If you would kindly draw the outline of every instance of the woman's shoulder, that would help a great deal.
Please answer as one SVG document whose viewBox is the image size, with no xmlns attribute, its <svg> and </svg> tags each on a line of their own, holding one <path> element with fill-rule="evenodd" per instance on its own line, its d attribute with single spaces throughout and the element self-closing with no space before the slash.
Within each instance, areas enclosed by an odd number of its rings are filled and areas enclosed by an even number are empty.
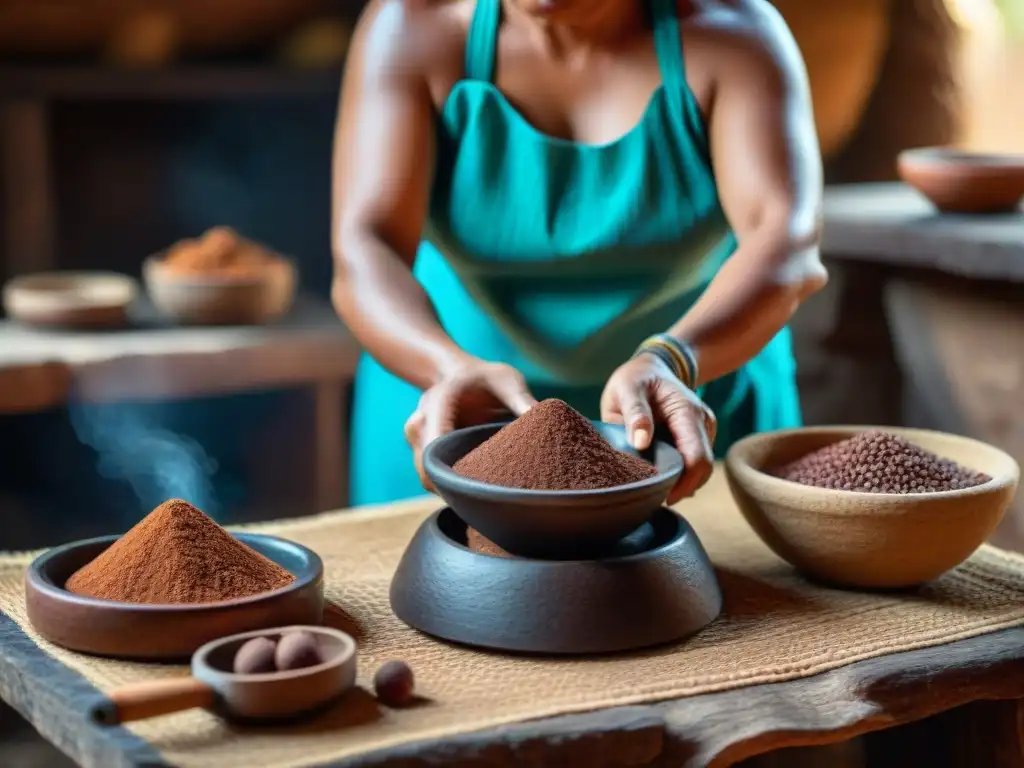
<svg viewBox="0 0 1024 768">
<path fill-rule="evenodd" d="M 696 48 L 701 58 L 721 64 L 714 69 L 767 68 L 783 71 L 802 67 L 802 59 L 791 32 L 781 14 L 769 0 L 678 0 L 686 47 Z"/>
<path fill-rule="evenodd" d="M 454 67 L 461 71 L 463 49 L 474 5 L 473 0 L 371 0 L 364 9 L 356 26 L 354 43 L 350 54 L 364 67 L 402 68 L 430 79 Z"/>
</svg>

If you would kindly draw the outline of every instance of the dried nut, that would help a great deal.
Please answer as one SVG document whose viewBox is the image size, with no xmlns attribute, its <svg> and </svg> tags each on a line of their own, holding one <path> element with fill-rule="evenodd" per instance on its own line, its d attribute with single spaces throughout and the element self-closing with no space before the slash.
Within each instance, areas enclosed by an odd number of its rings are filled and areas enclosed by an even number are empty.
<svg viewBox="0 0 1024 768">
<path fill-rule="evenodd" d="M 387 662 L 378 669 L 374 677 L 374 687 L 377 697 L 381 702 L 390 707 L 401 707 L 410 703 L 413 699 L 414 687 L 414 674 L 408 664 L 403 661 L 394 660 Z"/>
<path fill-rule="evenodd" d="M 280 671 L 295 670 L 318 665 L 323 662 L 323 657 L 316 639 L 311 633 L 298 630 L 283 634 L 277 645 L 275 656 L 276 667 Z"/>
<path fill-rule="evenodd" d="M 243 644 L 236 653 L 233 663 L 233 671 L 237 674 L 261 674 L 275 671 L 275 657 L 276 643 L 268 637 L 256 637 Z"/>
</svg>

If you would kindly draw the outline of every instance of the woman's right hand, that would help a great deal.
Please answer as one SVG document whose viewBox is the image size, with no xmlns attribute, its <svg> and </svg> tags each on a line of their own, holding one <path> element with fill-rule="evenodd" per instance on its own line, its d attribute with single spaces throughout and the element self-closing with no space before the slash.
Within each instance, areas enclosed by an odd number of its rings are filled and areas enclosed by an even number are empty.
<svg viewBox="0 0 1024 768">
<path fill-rule="evenodd" d="M 456 429 L 497 421 L 510 413 L 517 418 L 537 402 L 529 391 L 524 378 L 517 370 L 507 365 L 474 359 L 455 368 L 439 382 L 425 391 L 421 397 L 417 409 L 405 424 L 405 435 L 414 452 L 416 468 L 424 487 L 431 492 L 435 491 L 423 470 L 422 451 L 432 440 Z"/>
</svg>

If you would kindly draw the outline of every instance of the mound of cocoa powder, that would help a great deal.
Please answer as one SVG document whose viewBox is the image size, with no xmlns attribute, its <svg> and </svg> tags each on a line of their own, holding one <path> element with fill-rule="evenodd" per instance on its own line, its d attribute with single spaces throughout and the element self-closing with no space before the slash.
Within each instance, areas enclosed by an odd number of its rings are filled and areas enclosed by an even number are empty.
<svg viewBox="0 0 1024 768">
<path fill-rule="evenodd" d="M 869 430 L 843 441 L 829 445 L 773 470 L 771 474 L 781 478 L 806 485 L 830 489 L 876 493 L 905 494 L 955 490 L 976 486 L 988 481 L 990 477 L 928 452 L 898 436 L 878 430 Z"/>
<path fill-rule="evenodd" d="M 655 474 L 654 466 L 640 458 L 617 450 L 602 436 L 588 420 L 563 401 L 549 398 L 541 402 L 455 463 L 453 469 L 460 475 L 489 484 L 514 488 L 538 490 L 593 490 L 637 482 Z"/>
<path fill-rule="evenodd" d="M 484 536 L 478 531 L 472 528 L 467 528 L 467 547 L 472 551 L 498 557 L 510 558 L 512 555 Z"/>
<path fill-rule="evenodd" d="M 231 536 L 227 531 L 190 503 L 174 498 L 160 505 L 105 551 L 70 577 L 66 584 L 67 590 L 84 596 L 121 602 L 159 604 L 206 603 L 242 598 L 286 586 L 295 579 L 292 574 Z"/>
</svg>

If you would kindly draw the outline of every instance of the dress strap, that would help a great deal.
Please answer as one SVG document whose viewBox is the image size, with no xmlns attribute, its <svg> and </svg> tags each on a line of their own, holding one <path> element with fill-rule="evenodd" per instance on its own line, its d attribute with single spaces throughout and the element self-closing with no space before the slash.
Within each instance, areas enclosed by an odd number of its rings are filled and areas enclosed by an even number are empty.
<svg viewBox="0 0 1024 768">
<path fill-rule="evenodd" d="M 465 52 L 465 75 L 470 79 L 490 82 L 494 75 L 497 44 L 501 14 L 501 0 L 477 0 L 467 38 Z"/>
<path fill-rule="evenodd" d="M 708 150 L 706 130 L 701 110 L 687 80 L 680 21 L 678 15 L 677 0 L 649 0 L 654 32 L 655 47 L 666 97 L 673 113 L 705 154 Z"/>
</svg>

